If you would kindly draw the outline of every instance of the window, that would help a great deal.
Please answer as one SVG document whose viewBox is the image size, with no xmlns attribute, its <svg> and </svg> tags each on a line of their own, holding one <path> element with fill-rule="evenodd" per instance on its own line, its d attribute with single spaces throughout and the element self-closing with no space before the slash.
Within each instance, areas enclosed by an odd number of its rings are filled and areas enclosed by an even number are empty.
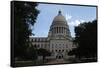
<svg viewBox="0 0 100 68">
<path fill-rule="evenodd" d="M 43 48 L 43 45 L 41 43 L 41 48 Z"/>
<path fill-rule="evenodd" d="M 37 47 L 39 48 L 40 46 L 38 43 Z"/>
<path fill-rule="evenodd" d="M 34 46 L 36 49 L 36 44 Z"/>
<path fill-rule="evenodd" d="M 61 50 L 58 51 L 61 52 Z"/>
<path fill-rule="evenodd" d="M 33 39 L 30 40 L 33 42 Z"/>
<path fill-rule="evenodd" d="M 35 41 L 36 43 L 36 38 Z"/>
</svg>

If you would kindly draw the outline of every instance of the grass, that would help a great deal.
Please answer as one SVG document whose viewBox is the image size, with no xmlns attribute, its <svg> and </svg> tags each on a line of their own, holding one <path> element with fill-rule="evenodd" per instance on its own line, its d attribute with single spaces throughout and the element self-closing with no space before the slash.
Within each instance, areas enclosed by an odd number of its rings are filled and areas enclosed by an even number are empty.
<svg viewBox="0 0 100 68">
<path fill-rule="evenodd" d="M 36 60 L 34 61 L 15 61 L 14 67 L 21 67 L 28 66 L 32 66 L 43 65 L 44 64 L 42 60 Z"/>
</svg>

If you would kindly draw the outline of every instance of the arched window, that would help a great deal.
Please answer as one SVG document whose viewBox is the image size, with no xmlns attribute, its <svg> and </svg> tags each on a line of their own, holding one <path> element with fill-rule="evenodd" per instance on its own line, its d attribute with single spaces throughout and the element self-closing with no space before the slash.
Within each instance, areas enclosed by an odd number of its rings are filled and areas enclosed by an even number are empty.
<svg viewBox="0 0 100 68">
<path fill-rule="evenodd" d="M 58 51 L 61 52 L 61 50 Z"/>
<path fill-rule="evenodd" d="M 64 50 L 61 51 L 64 52 Z"/>
<path fill-rule="evenodd" d="M 39 48 L 39 44 L 38 43 L 37 48 Z"/>
<path fill-rule="evenodd" d="M 35 43 L 34 45 L 35 49 L 37 46 Z"/>
<path fill-rule="evenodd" d="M 30 40 L 33 42 L 33 39 Z"/>
</svg>

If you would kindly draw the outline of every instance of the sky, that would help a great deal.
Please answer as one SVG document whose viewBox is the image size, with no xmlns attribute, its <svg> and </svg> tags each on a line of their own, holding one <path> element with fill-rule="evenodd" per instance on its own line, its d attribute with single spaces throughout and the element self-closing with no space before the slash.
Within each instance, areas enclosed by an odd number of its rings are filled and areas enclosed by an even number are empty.
<svg viewBox="0 0 100 68">
<path fill-rule="evenodd" d="M 47 37 L 48 35 L 49 30 L 53 20 L 55 16 L 57 16 L 59 10 L 61 10 L 63 17 L 64 15 L 66 19 L 69 26 L 69 27 L 71 34 L 72 37 L 75 37 L 74 26 L 78 26 L 78 24 L 85 22 L 91 21 L 95 19 L 96 19 L 96 7 L 84 6 L 80 6 L 70 5 L 66 5 L 52 4 L 39 4 L 36 8 L 41 12 L 39 13 L 35 24 L 33 28 L 32 27 L 32 31 L 35 35 L 35 37 Z"/>
</svg>

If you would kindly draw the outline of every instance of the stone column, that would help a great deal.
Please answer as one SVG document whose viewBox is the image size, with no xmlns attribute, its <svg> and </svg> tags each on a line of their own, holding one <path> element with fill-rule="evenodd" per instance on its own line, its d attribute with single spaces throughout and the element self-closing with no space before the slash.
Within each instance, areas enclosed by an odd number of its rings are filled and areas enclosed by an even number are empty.
<svg viewBox="0 0 100 68">
<path fill-rule="evenodd" d="M 59 26 L 58 28 L 58 34 L 59 32 Z"/>
<path fill-rule="evenodd" d="M 61 26 L 60 28 L 60 34 L 61 32 Z"/>
<path fill-rule="evenodd" d="M 65 35 L 65 28 L 63 28 L 63 32 Z"/>
<path fill-rule="evenodd" d="M 59 34 L 60 32 L 60 26 L 59 28 Z"/>
<path fill-rule="evenodd" d="M 56 34 L 57 32 L 57 26 L 56 28 Z"/>
<path fill-rule="evenodd" d="M 55 28 L 55 34 L 56 32 L 56 26 Z"/>
<path fill-rule="evenodd" d="M 62 32 L 62 26 L 61 28 L 61 34 Z"/>
</svg>

